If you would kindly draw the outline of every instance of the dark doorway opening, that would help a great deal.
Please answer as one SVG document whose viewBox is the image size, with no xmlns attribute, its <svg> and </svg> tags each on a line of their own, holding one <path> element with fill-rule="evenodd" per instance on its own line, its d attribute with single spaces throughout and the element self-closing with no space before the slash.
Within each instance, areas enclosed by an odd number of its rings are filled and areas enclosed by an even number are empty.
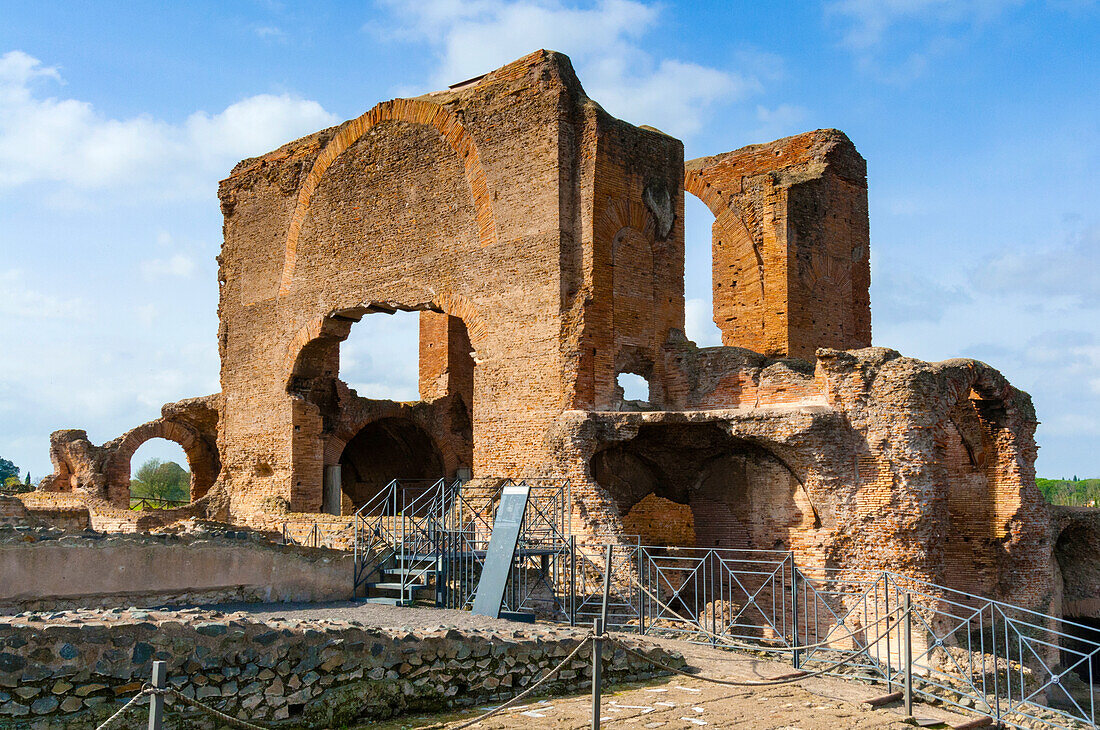
<svg viewBox="0 0 1100 730">
<path fill-rule="evenodd" d="M 400 418 L 384 418 L 364 426 L 346 445 L 340 459 L 342 496 L 350 503 L 350 507 L 357 509 L 376 495 L 393 479 L 405 480 L 438 479 L 445 475 L 443 456 L 427 432 L 411 421 Z"/>
<path fill-rule="evenodd" d="M 1085 682 L 1100 684 L 1100 655 L 1094 653 L 1097 645 L 1100 644 L 1100 618 L 1065 616 L 1065 621 L 1074 623 L 1063 623 L 1061 631 L 1073 638 L 1065 639 L 1061 659 L 1062 667 L 1073 667 L 1073 671 Z M 1091 653 L 1088 659 L 1082 659 Z"/>
<path fill-rule="evenodd" d="M 731 436 L 714 424 L 642 424 L 636 437 L 598 452 L 591 461 L 592 474 L 618 507 L 626 531 L 640 536 L 643 544 L 673 547 L 789 549 L 788 531 L 814 517 L 797 479 L 781 460 L 762 446 Z"/>
<path fill-rule="evenodd" d="M 1100 540 L 1100 533 L 1092 523 L 1083 521 L 1074 523 L 1062 530 L 1055 544 L 1054 555 L 1057 562 L 1062 584 L 1062 612 L 1066 623 L 1062 624 L 1062 632 L 1069 637 L 1062 639 L 1063 647 L 1061 662 L 1063 667 L 1073 667 L 1073 671 L 1085 682 L 1100 683 L 1100 653 L 1094 655 L 1088 660 L 1082 661 L 1083 656 L 1093 653 L 1100 641 L 1100 600 L 1097 596 L 1100 585 L 1100 565 L 1095 558 Z"/>
</svg>

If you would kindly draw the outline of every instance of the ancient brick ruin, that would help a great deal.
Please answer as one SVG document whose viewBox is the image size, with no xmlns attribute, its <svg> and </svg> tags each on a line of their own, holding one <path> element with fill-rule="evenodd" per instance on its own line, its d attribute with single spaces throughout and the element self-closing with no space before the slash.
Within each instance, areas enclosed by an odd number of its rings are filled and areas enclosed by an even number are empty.
<svg viewBox="0 0 1100 730">
<path fill-rule="evenodd" d="M 541 50 L 475 80 L 421 97 L 383 102 L 362 116 L 240 163 L 219 189 L 226 238 L 219 258 L 221 394 L 165 406 L 163 417 L 98 448 L 80 431 L 55 432 L 50 448 L 56 474 L 27 504 L 80 500 L 95 526 L 133 529 L 197 514 L 267 528 L 297 513 L 349 513 L 394 477 L 568 477 L 572 483 L 574 530 L 585 535 L 640 534 L 644 543 L 790 549 L 814 564 L 886 568 L 1060 615 L 1063 585 L 1073 586 L 1075 615 L 1100 617 L 1100 608 L 1080 586 L 1096 584 L 1079 551 L 1054 549 L 1064 528 L 1089 548 L 1100 546 L 1094 517 L 1054 514 L 1034 486 L 1036 416 L 1029 398 L 986 364 L 969 359 L 927 364 L 872 345 L 866 163 L 843 132 L 820 130 L 685 163 L 682 142 L 657 130 L 616 120 L 585 94 L 566 57 Z M 400 310 L 420 312 L 420 402 L 404 403 L 364 398 L 340 380 L 340 345 L 359 320 Z M 713 214 L 714 319 L 724 346 L 699 348 L 684 336 L 684 194 L 699 196 Z M 130 455 L 152 435 L 181 442 L 192 466 L 192 505 L 138 518 L 127 510 Z M 616 378 L 624 372 L 646 378 L 649 402 L 626 401 Z"/>
</svg>

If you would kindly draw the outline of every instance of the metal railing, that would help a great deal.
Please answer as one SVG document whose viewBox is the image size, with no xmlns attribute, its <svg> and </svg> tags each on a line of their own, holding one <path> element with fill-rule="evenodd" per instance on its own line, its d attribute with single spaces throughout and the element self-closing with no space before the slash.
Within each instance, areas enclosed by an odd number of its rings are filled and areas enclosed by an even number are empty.
<svg viewBox="0 0 1100 730">
<path fill-rule="evenodd" d="M 280 529 L 281 540 L 283 545 L 295 545 L 307 547 L 346 550 L 352 546 L 354 538 L 353 525 L 347 523 L 314 521 L 288 521 L 283 523 Z"/>
<path fill-rule="evenodd" d="M 449 484 L 443 479 L 433 480 L 393 480 L 357 510 L 353 518 L 354 586 L 356 593 L 374 577 L 381 577 L 387 569 L 392 570 L 400 585 L 400 601 L 412 600 L 413 586 L 421 585 L 428 575 L 438 571 L 439 535 L 461 483 L 457 481 Z M 395 563 L 397 568 L 386 568 Z"/>
<path fill-rule="evenodd" d="M 912 696 L 938 700 L 1015 728 L 1038 722 L 1061 728 L 1096 726 L 1098 715 L 1095 667 L 1100 669 L 1100 644 L 1091 639 L 1086 626 L 888 571 L 822 568 L 797 565 L 793 553 L 776 551 L 667 548 L 616 544 L 613 549 L 611 590 L 607 625 L 616 629 L 788 655 L 794 666 L 882 681 L 890 691 L 910 685 Z M 573 622 L 586 624 L 599 607 L 604 564 L 603 545 L 577 550 L 578 580 L 571 601 L 576 607 Z"/>
<path fill-rule="evenodd" d="M 1096 673 L 1100 666 L 1100 644 L 1087 626 L 889 571 L 800 566 L 791 551 L 657 547 L 616 539 L 608 567 L 605 544 L 581 544 L 570 534 L 568 482 L 534 486 L 505 597 L 504 610 L 537 612 L 544 618 L 585 626 L 604 612 L 604 580 L 610 571 L 606 608 L 606 627 L 789 656 L 795 667 L 880 681 L 890 689 L 909 688 L 909 697 L 934 699 L 990 718 L 1008 727 L 1028 727 L 1037 722 L 1060 728 L 1093 727 L 1098 719 Z M 428 556 L 436 577 L 436 605 L 462 609 L 473 605 L 499 496 L 495 490 L 464 490 L 460 484 L 435 483 L 415 495 L 395 481 L 355 516 L 356 549 L 383 559 Z"/>
</svg>

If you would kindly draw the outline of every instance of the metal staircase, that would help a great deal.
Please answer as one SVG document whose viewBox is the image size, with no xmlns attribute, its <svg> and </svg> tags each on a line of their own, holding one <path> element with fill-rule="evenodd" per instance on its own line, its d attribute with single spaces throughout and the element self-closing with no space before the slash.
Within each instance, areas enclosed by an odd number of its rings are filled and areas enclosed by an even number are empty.
<svg viewBox="0 0 1100 730">
<path fill-rule="evenodd" d="M 461 481 L 439 481 L 393 480 L 358 510 L 354 517 L 354 594 L 358 600 L 395 605 L 422 604 L 461 609 L 471 608 L 484 564 L 495 512 L 503 487 L 517 482 L 507 479 L 494 486 L 471 489 Z M 520 543 L 505 601 L 507 611 L 524 611 L 550 597 L 554 613 L 566 614 L 564 604 L 556 597 L 566 579 L 572 544 L 569 534 L 569 481 L 564 479 L 533 479 L 520 482 L 531 486 L 531 495 L 521 531 Z"/>
<path fill-rule="evenodd" d="M 442 580 L 441 542 L 446 512 L 460 482 L 450 484 L 442 479 L 434 481 L 393 480 L 355 513 L 355 597 L 367 602 L 409 606 L 420 600 L 437 606 L 441 602 Z"/>
</svg>

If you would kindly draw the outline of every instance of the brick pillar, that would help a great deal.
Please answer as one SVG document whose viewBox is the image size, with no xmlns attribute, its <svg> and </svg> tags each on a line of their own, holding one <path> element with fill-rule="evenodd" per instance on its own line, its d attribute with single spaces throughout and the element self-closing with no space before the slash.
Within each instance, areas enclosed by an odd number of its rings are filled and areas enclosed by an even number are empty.
<svg viewBox="0 0 1100 730">
<path fill-rule="evenodd" d="M 470 354 L 472 350 L 465 324 L 459 318 L 432 311 L 422 311 L 420 315 L 419 390 L 421 400 L 429 401 L 454 393 L 462 395 L 468 407 L 472 404 L 474 362 Z"/>
<path fill-rule="evenodd" d="M 813 361 L 817 348 L 854 349 L 871 345 L 869 242 L 866 163 L 849 140 L 837 130 L 820 130 L 686 163 L 685 190 L 701 198 L 716 216 L 713 233 L 714 320 L 722 332 L 724 345 L 744 347 L 773 356 L 791 356 Z"/>
</svg>

